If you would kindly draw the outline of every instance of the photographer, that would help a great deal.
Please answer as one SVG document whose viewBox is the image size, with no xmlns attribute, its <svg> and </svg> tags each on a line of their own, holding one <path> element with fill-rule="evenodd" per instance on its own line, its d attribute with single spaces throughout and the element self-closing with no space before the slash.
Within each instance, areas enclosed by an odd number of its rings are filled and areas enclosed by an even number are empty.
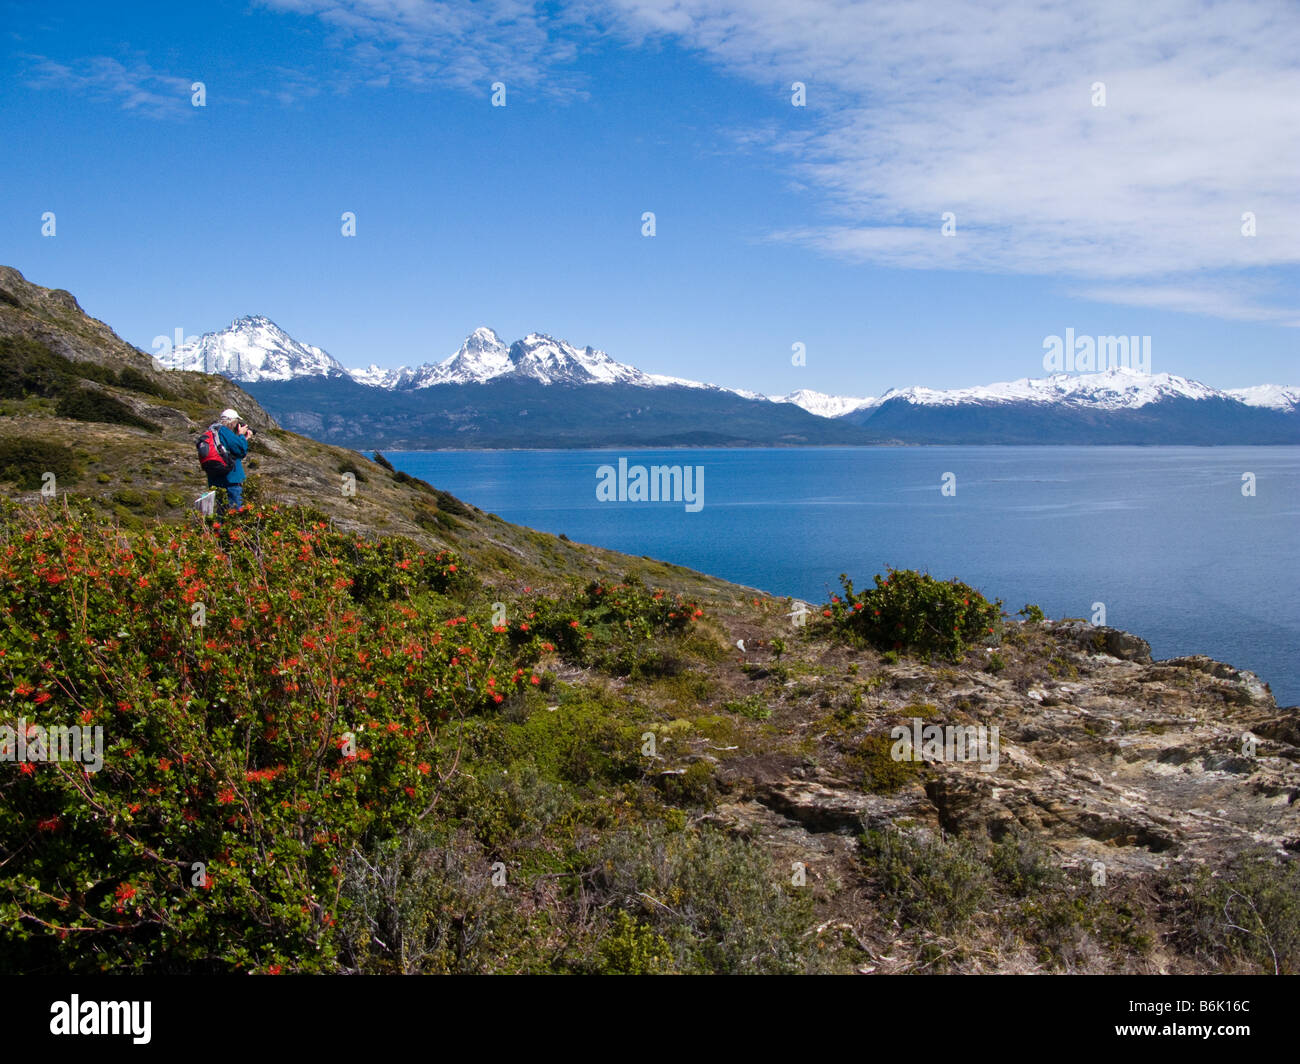
<svg viewBox="0 0 1300 1064">
<path fill-rule="evenodd" d="M 247 455 L 250 442 L 255 434 L 234 408 L 222 411 L 215 429 L 228 460 L 228 468 L 223 472 L 207 470 L 209 488 L 224 489 L 225 497 L 219 504 L 219 512 L 224 513 L 228 508 L 239 509 L 243 504 L 243 486 L 246 476 L 241 459 Z"/>
</svg>

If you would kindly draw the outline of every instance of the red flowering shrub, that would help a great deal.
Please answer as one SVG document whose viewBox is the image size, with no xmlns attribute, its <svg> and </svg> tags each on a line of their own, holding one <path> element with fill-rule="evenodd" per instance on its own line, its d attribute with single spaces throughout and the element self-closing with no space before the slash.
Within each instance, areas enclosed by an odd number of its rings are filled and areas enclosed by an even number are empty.
<svg viewBox="0 0 1300 1064">
<path fill-rule="evenodd" d="M 523 623 L 511 635 L 516 644 L 536 637 L 553 645 L 561 656 L 576 663 L 588 663 L 627 643 L 647 640 L 658 634 L 685 632 L 704 614 L 698 604 L 660 590 L 653 590 L 634 580 L 618 584 L 592 582 L 578 595 L 562 600 L 540 599 L 528 603 Z"/>
<path fill-rule="evenodd" d="M 399 542 L 372 543 L 334 530 L 312 513 L 256 510 L 186 529 L 164 526 L 131 534 L 102 522 L 10 507 L 0 515 L 0 728 L 74 726 L 102 730 L 102 768 L 89 774 L 81 762 L 0 760 L 0 970 L 330 970 L 335 952 L 343 854 L 392 836 L 426 816 L 455 770 L 446 732 L 532 685 L 540 642 L 445 616 L 445 594 L 466 578 L 454 558 Z"/>
</svg>

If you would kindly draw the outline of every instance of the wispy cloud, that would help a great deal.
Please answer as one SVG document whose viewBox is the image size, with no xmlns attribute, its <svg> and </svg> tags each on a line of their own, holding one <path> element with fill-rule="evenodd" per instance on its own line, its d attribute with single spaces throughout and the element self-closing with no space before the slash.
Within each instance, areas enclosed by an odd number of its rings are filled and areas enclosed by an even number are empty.
<svg viewBox="0 0 1300 1064">
<path fill-rule="evenodd" d="M 573 99 L 586 96 L 579 79 L 565 68 L 579 53 L 568 32 L 575 27 L 524 0 L 477 0 L 473 3 L 432 0 L 260 0 L 261 7 L 289 14 L 315 17 L 329 29 L 328 42 L 343 51 L 356 84 L 381 85 L 395 83 L 418 88 L 445 86 L 486 92 L 493 81 L 540 92 L 555 98 Z"/>
<path fill-rule="evenodd" d="M 905 268 L 979 269 L 1147 284 L 1093 289 L 1147 305 L 1294 323 L 1300 310 L 1254 307 L 1250 291 L 1222 292 L 1218 299 L 1176 299 L 1173 294 L 1207 290 L 1178 282 L 1192 272 L 1293 266 L 1300 261 L 1300 18 L 1287 0 L 1173 0 L 970 4 L 751 0 L 616 0 L 586 5 L 586 17 L 630 43 L 671 35 L 728 71 L 782 94 L 795 79 L 807 83 L 809 106 L 788 124 L 806 127 L 771 144 L 802 184 L 818 193 L 827 221 L 771 234 L 847 258 Z M 956 214 L 957 235 L 941 236 L 941 213 Z M 1255 214 L 1257 236 L 1242 235 L 1242 214 Z M 1105 85 L 1106 106 L 1093 106 L 1092 85 Z"/>
<path fill-rule="evenodd" d="M 136 58 L 126 62 L 107 56 L 94 56 L 62 63 L 42 56 L 26 56 L 31 65 L 27 82 L 36 88 L 57 88 L 97 101 L 114 103 L 125 111 L 149 117 L 178 117 L 192 111 L 190 104 L 190 87 L 193 80 L 158 72 L 142 59 Z"/>
<path fill-rule="evenodd" d="M 1097 302 L 1139 306 L 1212 316 L 1232 320 L 1275 323 L 1300 329 L 1300 315 L 1294 309 L 1264 304 L 1260 283 L 1249 284 L 1229 279 L 1221 279 L 1213 283 L 1152 284 L 1137 282 L 1115 285 L 1086 286 L 1072 290 L 1070 294 L 1079 298 Z"/>
</svg>

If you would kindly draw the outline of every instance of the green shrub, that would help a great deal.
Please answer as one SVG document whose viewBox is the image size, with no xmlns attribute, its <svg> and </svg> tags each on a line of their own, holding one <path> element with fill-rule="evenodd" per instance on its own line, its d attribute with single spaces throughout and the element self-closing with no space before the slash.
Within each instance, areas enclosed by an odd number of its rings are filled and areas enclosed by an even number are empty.
<svg viewBox="0 0 1300 1064">
<path fill-rule="evenodd" d="M 338 918 L 339 960 L 342 970 L 367 974 L 454 974 L 513 970 L 504 965 L 503 940 L 518 951 L 540 921 L 529 921 L 491 880 L 488 856 L 440 827 L 421 826 L 380 842 L 354 846 L 340 862 L 342 885 Z"/>
<path fill-rule="evenodd" d="M 612 927 L 600 941 L 598 974 L 636 975 L 664 974 L 671 971 L 671 956 L 669 944 L 648 925 L 636 921 L 623 910 L 618 910 Z"/>
<path fill-rule="evenodd" d="M 117 384 L 124 388 L 157 397 L 165 397 L 169 395 L 166 389 L 139 370 L 129 366 L 121 369 L 117 376 Z"/>
<path fill-rule="evenodd" d="M 115 501 L 127 507 L 135 508 L 143 506 L 145 502 L 145 497 L 143 493 L 130 488 L 117 489 L 112 493 L 111 498 Z"/>
<path fill-rule="evenodd" d="M 814 936 L 807 934 L 812 924 L 812 907 L 808 889 L 792 887 L 788 876 L 756 845 L 711 828 L 675 832 L 658 823 L 614 833 L 591 853 L 584 875 L 595 905 L 618 905 L 665 940 L 671 952 L 673 970 L 686 973 L 748 974 L 802 973 L 816 970 L 819 963 Z"/>
<path fill-rule="evenodd" d="M 15 483 L 21 490 L 39 490 L 43 484 L 42 475 L 46 472 L 54 472 L 57 485 L 63 482 L 75 482 L 79 469 L 72 449 L 62 444 L 34 437 L 21 437 L 7 440 L 0 440 L 0 480 Z"/>
<path fill-rule="evenodd" d="M 436 489 L 426 481 L 415 477 L 403 471 L 394 471 L 393 478 L 397 483 L 408 485 L 430 494 L 436 493 Z"/>
<path fill-rule="evenodd" d="M 1002 887 L 1015 898 L 1031 897 L 1051 889 L 1060 889 L 1064 878 L 1059 868 L 1054 864 L 1050 850 L 1045 845 L 1019 830 L 1007 832 L 992 848 L 990 858 L 991 871 Z"/>
<path fill-rule="evenodd" d="M 593 581 L 580 594 L 562 599 L 537 599 L 525 606 L 525 622 L 511 637 L 518 641 L 541 637 L 567 660 L 584 664 L 599 664 L 616 672 L 628 672 L 637 664 L 638 655 L 629 651 L 661 634 L 686 634 L 704 611 L 696 604 L 658 589 L 651 590 L 638 582 L 617 584 Z"/>
<path fill-rule="evenodd" d="M 1184 885 L 1191 923 L 1187 936 L 1190 947 L 1221 970 L 1242 965 L 1255 972 L 1271 974 L 1300 974 L 1300 867 L 1294 859 L 1279 861 L 1267 851 L 1239 855 L 1214 877 L 1201 868 Z"/>
<path fill-rule="evenodd" d="M 885 832 L 871 831 L 861 837 L 861 845 L 868 872 L 881 888 L 887 911 L 905 927 L 916 926 L 932 932 L 950 934 L 969 920 L 989 896 L 993 878 L 979 847 L 964 839 L 924 833 L 906 833 L 891 829 Z"/>
<path fill-rule="evenodd" d="M 1022 610 L 1018 611 L 1018 615 L 1024 617 L 1031 623 L 1037 623 L 1045 620 L 1045 615 L 1041 608 L 1034 604 L 1026 604 Z"/>
<path fill-rule="evenodd" d="M 20 398 L 31 396 L 54 398 L 66 391 L 74 377 L 70 361 L 55 354 L 45 345 L 30 339 L 8 335 L 0 337 L 0 398 Z"/>
<path fill-rule="evenodd" d="M 83 421 L 127 425 L 157 431 L 157 426 L 138 416 L 125 404 L 111 395 L 87 388 L 77 388 L 65 392 L 57 402 L 55 411 L 58 416 Z"/>
<path fill-rule="evenodd" d="M 77 388 L 80 380 L 90 380 L 109 385 L 118 383 L 117 375 L 110 368 L 91 362 L 75 362 L 56 353 L 43 343 L 29 338 L 5 335 L 0 337 L 0 398 L 21 398 L 29 396 L 56 398 L 64 396 Z"/>
<path fill-rule="evenodd" d="M 358 484 L 367 482 L 367 478 L 356 462 L 350 459 L 346 459 L 338 463 L 336 469 L 339 474 L 351 473 Z"/>
<path fill-rule="evenodd" d="M 772 711 L 763 698 L 757 694 L 750 694 L 742 699 L 723 702 L 721 708 L 728 712 L 734 713 L 752 720 L 760 721 L 770 719 Z"/>
<path fill-rule="evenodd" d="M 833 626 L 856 640 L 863 641 L 883 651 L 909 651 L 959 660 L 970 644 L 995 641 L 1000 619 L 1001 600 L 991 604 L 978 591 L 957 580 L 939 581 L 917 571 L 890 569 L 887 577 L 875 576 L 873 588 L 857 593 L 847 575 L 840 575 L 845 597 L 834 596 L 823 612 L 830 614 Z"/>
<path fill-rule="evenodd" d="M 708 805 L 712 800 L 718 788 L 711 763 L 701 760 L 692 763 L 682 772 L 666 772 L 656 777 L 657 785 L 668 802 L 679 805 L 694 806 Z"/>
</svg>

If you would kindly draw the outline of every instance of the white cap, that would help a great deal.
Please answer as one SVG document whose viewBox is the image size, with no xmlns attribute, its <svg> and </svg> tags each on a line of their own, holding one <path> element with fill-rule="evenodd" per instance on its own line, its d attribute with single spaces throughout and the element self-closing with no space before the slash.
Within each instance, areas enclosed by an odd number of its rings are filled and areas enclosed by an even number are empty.
<svg viewBox="0 0 1300 1064">
<path fill-rule="evenodd" d="M 226 408 L 220 415 L 220 420 L 225 421 L 238 421 L 242 420 L 237 411 L 232 408 Z"/>
</svg>

